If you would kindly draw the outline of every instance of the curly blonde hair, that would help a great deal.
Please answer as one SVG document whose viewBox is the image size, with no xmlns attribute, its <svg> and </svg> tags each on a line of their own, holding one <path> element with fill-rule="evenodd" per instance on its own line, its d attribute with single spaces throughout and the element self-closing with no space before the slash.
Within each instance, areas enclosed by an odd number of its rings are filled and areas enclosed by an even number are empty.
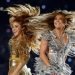
<svg viewBox="0 0 75 75">
<path fill-rule="evenodd" d="M 32 34 L 34 33 L 30 30 L 32 30 L 30 26 L 29 27 L 26 25 L 25 24 L 29 22 L 29 20 L 25 18 L 29 18 L 40 14 L 38 13 L 40 12 L 38 8 L 33 7 L 29 5 L 24 5 L 26 6 L 21 5 L 17 5 L 17 7 L 10 7 L 6 9 L 8 11 L 8 15 L 9 13 L 10 15 L 11 16 L 9 20 L 11 28 L 12 28 L 12 24 L 15 22 L 17 22 L 21 25 L 22 31 L 20 34 L 21 34 L 21 37 L 19 39 L 15 38 L 13 37 L 15 36 L 12 36 L 9 42 L 10 47 L 12 51 L 14 50 L 15 51 L 17 56 L 21 56 L 19 57 L 22 58 L 24 60 L 26 60 L 26 57 L 30 56 L 29 55 L 29 47 L 31 43 L 31 41 L 36 37 Z"/>
</svg>

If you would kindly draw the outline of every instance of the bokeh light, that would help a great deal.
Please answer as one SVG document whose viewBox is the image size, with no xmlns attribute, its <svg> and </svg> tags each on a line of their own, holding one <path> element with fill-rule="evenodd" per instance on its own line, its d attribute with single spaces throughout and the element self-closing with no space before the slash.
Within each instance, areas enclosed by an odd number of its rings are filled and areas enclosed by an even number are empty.
<svg viewBox="0 0 75 75">
<path fill-rule="evenodd" d="M 41 7 L 42 9 L 46 9 L 46 5 L 42 5 Z"/>
<path fill-rule="evenodd" d="M 12 31 L 10 29 L 6 29 L 6 33 L 10 33 Z"/>
<path fill-rule="evenodd" d="M 12 0 L 6 0 L 7 4 L 8 3 Z"/>
<path fill-rule="evenodd" d="M 0 11 L 3 11 L 4 8 L 2 7 L 0 7 Z"/>
<path fill-rule="evenodd" d="M 72 62 L 72 58 L 68 58 L 68 61 L 69 63 Z"/>
</svg>

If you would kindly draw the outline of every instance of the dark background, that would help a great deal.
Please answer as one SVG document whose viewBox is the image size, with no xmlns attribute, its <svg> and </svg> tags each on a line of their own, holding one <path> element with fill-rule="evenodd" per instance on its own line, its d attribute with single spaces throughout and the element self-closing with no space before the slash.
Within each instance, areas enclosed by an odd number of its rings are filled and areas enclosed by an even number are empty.
<svg viewBox="0 0 75 75">
<path fill-rule="evenodd" d="M 9 22 L 8 21 L 9 17 L 6 12 L 3 11 L 4 8 L 5 10 L 5 8 L 13 5 L 14 4 L 27 4 L 25 3 L 30 4 L 33 6 L 39 6 L 41 10 L 41 13 L 45 13 L 54 11 L 55 10 L 61 9 L 62 10 L 75 11 L 75 1 L 73 0 L 0 0 L 0 64 L 7 63 L 8 63 L 9 56 L 8 41 L 10 39 L 11 35 L 11 30 L 9 26 Z M 75 71 L 75 57 L 68 57 L 66 62 L 71 66 L 72 70 Z M 73 74 L 71 75 L 75 75 L 73 71 Z M 1 72 L 0 74 L 1 75 Z"/>
</svg>

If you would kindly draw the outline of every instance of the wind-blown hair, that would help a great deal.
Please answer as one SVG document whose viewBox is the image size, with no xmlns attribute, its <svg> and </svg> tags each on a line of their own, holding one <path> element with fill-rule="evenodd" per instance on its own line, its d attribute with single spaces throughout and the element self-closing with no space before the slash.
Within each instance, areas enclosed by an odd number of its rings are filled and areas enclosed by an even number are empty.
<svg viewBox="0 0 75 75">
<path fill-rule="evenodd" d="M 15 22 L 17 22 L 21 25 L 22 31 L 20 34 L 21 34 L 21 36 L 18 40 L 16 37 L 15 39 L 14 36 L 12 36 L 9 42 L 9 47 L 10 45 L 11 50 L 16 52 L 17 56 L 20 56 L 21 59 L 26 60 L 29 58 L 29 47 L 32 40 L 35 36 L 34 36 L 32 31 L 30 30 L 32 30 L 30 26 L 28 28 L 28 25 L 24 24 L 29 22 L 29 19 L 26 18 L 28 18 L 39 15 L 40 13 L 40 9 L 36 7 L 33 7 L 27 4 L 25 5 L 17 5 L 14 7 L 9 7 L 4 11 L 8 11 L 8 13 L 10 16 L 9 22 L 12 29 L 12 24 Z"/>
<path fill-rule="evenodd" d="M 5 9 L 7 10 L 4 10 L 9 12 L 7 13 L 11 16 L 21 17 L 24 16 L 22 17 L 26 16 L 25 17 L 35 16 L 40 14 L 40 10 L 39 7 L 35 7 L 31 6 L 28 4 L 23 5 L 19 4 L 18 4 L 13 7 L 9 7 Z"/>
<path fill-rule="evenodd" d="M 33 27 L 35 26 L 31 27 L 26 24 L 29 23 L 29 18 L 34 16 L 38 16 L 40 13 L 40 8 L 39 7 L 35 7 L 31 6 L 28 4 L 23 5 L 17 4 L 19 5 L 15 5 L 15 7 L 9 7 L 5 9 L 7 10 L 4 10 L 9 12 L 7 13 L 11 16 L 9 20 L 11 26 L 13 22 L 16 21 L 20 23 L 22 28 L 23 28 L 25 34 L 30 35 L 32 31 L 35 27 Z M 27 20 L 27 18 L 28 18 L 28 19 Z M 30 32 L 30 30 L 31 30 L 31 31 Z"/>
<path fill-rule="evenodd" d="M 55 28 L 54 24 L 54 20 L 57 15 L 62 15 L 63 17 L 63 19 L 62 19 L 65 24 L 66 24 L 65 28 L 66 28 L 71 24 L 72 20 L 72 14 L 70 12 L 63 10 L 55 10 L 57 11 L 52 11 L 54 12 L 50 13 L 50 15 L 47 15 L 50 17 L 46 17 L 48 18 L 44 21 L 47 22 L 50 29 L 51 30 L 53 30 Z"/>
<path fill-rule="evenodd" d="M 20 23 L 23 30 L 26 41 L 26 43 L 29 43 L 28 44 L 35 40 L 35 38 L 37 34 L 37 32 L 45 31 L 49 30 L 53 30 L 54 28 L 54 22 L 53 24 L 54 19 L 57 14 L 60 14 L 64 16 L 64 20 L 66 23 L 66 28 L 70 25 L 72 16 L 71 17 L 72 13 L 73 12 L 63 11 L 65 10 L 61 11 L 63 10 L 58 10 L 51 13 L 41 14 L 40 16 L 40 9 L 37 7 L 33 7 L 27 4 L 25 5 L 16 5 L 16 7 L 10 7 L 5 10 L 9 12 L 8 13 L 11 17 L 9 21 L 11 25 L 13 22 L 14 21 L 16 21 Z M 28 38 L 28 41 L 27 40 Z"/>
</svg>

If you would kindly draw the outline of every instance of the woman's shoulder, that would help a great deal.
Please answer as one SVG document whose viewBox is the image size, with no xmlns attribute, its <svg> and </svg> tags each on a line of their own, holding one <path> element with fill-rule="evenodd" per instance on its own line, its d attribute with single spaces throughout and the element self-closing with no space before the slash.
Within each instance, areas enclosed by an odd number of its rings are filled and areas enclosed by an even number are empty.
<svg viewBox="0 0 75 75">
<path fill-rule="evenodd" d="M 46 40 L 50 40 L 51 36 L 51 31 L 48 30 L 48 31 L 43 32 L 42 35 L 42 39 Z"/>
</svg>

